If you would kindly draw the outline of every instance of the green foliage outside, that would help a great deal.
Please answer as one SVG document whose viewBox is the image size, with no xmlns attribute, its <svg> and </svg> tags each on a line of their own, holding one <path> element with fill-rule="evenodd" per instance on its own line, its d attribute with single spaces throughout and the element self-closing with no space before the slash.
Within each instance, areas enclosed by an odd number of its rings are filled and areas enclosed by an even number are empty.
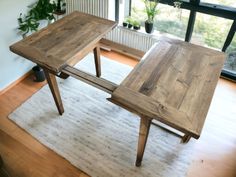
<svg viewBox="0 0 236 177">
<path fill-rule="evenodd" d="M 155 29 L 164 33 L 167 33 L 172 34 L 181 38 L 184 38 L 185 36 L 184 30 L 185 32 L 187 28 L 187 27 L 186 23 L 178 22 L 179 21 L 165 20 L 158 20 L 158 18 L 155 22 Z M 185 20 L 187 20 L 186 18 Z"/>
<path fill-rule="evenodd" d="M 217 17 L 199 13 L 197 13 L 197 17 L 195 22 L 194 31 L 192 39 L 197 43 L 202 45 L 206 45 L 210 47 L 215 48 L 221 49 L 222 48 L 230 28 L 233 21 L 226 19 Z M 167 5 L 158 4 L 157 8 L 160 14 L 156 15 L 154 21 L 154 28 L 158 31 L 166 33 L 172 34 L 181 38 L 185 37 L 186 30 L 189 17 L 189 11 L 172 7 Z M 145 13 L 143 0 L 136 0 L 132 7 L 132 11 L 131 13 L 134 18 L 139 20 L 139 21 L 143 22 L 147 19 L 147 15 Z M 220 3 L 228 5 L 234 3 L 234 0 L 214 0 L 210 2 Z M 229 48 L 236 48 L 236 40 L 234 40 Z"/>
</svg>

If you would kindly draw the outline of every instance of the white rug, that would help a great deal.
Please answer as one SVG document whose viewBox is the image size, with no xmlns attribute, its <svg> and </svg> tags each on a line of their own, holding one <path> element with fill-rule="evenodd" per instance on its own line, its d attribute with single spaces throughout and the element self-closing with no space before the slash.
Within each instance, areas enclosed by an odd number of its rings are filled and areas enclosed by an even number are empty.
<svg viewBox="0 0 236 177">
<path fill-rule="evenodd" d="M 138 138 L 139 122 L 139 117 L 111 103 L 106 100 L 110 95 L 71 77 L 66 80 L 58 80 L 65 111 L 64 116 L 59 116 L 50 91 L 47 85 L 44 87 L 9 115 L 9 118 L 19 125 L 42 143 L 64 157 L 74 165 L 80 169 L 93 177 L 185 177 L 192 158 L 193 150 L 194 140 L 184 145 L 179 143 L 179 138 L 152 125 L 143 160 L 142 166 L 138 168 L 134 166 L 136 155 L 136 150 Z M 102 77 L 119 84 L 131 70 L 132 68 L 122 64 L 103 58 L 102 59 Z M 89 54 L 86 58 L 77 65 L 80 69 L 94 73 L 93 55 Z"/>
</svg>

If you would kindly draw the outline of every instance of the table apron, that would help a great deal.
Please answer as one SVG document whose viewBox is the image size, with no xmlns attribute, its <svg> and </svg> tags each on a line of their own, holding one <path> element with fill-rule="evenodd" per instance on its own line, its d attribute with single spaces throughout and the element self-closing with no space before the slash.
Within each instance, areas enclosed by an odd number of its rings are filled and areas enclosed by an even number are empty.
<svg viewBox="0 0 236 177">
<path fill-rule="evenodd" d="M 118 85 L 105 79 L 97 77 L 93 75 L 75 68 L 70 66 L 66 66 L 62 71 L 62 73 L 69 75 L 86 83 L 93 86 L 110 94 L 118 87 Z"/>
</svg>

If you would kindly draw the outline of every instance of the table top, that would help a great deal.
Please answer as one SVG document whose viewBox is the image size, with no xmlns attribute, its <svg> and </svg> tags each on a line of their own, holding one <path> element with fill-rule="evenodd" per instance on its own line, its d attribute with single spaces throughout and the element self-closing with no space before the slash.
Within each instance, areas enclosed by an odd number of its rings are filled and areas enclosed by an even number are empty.
<svg viewBox="0 0 236 177">
<path fill-rule="evenodd" d="M 52 71 L 56 72 L 60 72 L 65 65 L 69 63 L 74 62 L 74 64 L 81 59 L 81 57 L 91 51 L 86 51 L 96 45 L 102 37 L 118 24 L 116 22 L 94 16 L 76 11 L 59 20 L 36 32 L 22 40 L 10 46 L 10 50 L 15 53 L 28 59 Z"/>
<path fill-rule="evenodd" d="M 173 39 L 163 38 L 160 42 L 154 45 L 146 54 L 143 59 L 132 71 L 125 79 L 117 89 L 113 92 L 111 100 L 121 106 L 142 116 L 145 116 L 156 119 L 170 126 L 188 134 L 195 138 L 199 138 L 213 95 L 226 55 L 221 52 Z"/>
</svg>

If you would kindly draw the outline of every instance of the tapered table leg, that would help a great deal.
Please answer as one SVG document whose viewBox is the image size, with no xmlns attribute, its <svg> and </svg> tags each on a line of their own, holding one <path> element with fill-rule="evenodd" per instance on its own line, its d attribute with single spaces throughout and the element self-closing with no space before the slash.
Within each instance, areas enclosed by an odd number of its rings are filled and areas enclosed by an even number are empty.
<svg viewBox="0 0 236 177">
<path fill-rule="evenodd" d="M 44 71 L 48 84 L 54 99 L 56 105 L 59 113 L 61 116 L 64 112 L 64 110 L 60 94 L 56 79 L 55 75 L 54 75 L 50 73 L 45 69 L 44 70 Z"/>
<path fill-rule="evenodd" d="M 100 47 L 97 47 L 93 49 L 95 64 L 96 72 L 96 76 L 99 77 L 101 76 L 101 69 L 100 54 Z"/>
<path fill-rule="evenodd" d="M 139 136 L 138 145 L 137 153 L 136 164 L 137 167 L 141 166 L 141 161 L 142 163 L 143 156 L 145 149 L 146 144 L 148 136 L 151 123 L 152 120 L 146 117 L 141 117 L 140 124 Z"/>
<path fill-rule="evenodd" d="M 188 143 L 191 138 L 191 136 L 187 134 L 185 134 L 182 138 L 181 143 Z"/>
</svg>

